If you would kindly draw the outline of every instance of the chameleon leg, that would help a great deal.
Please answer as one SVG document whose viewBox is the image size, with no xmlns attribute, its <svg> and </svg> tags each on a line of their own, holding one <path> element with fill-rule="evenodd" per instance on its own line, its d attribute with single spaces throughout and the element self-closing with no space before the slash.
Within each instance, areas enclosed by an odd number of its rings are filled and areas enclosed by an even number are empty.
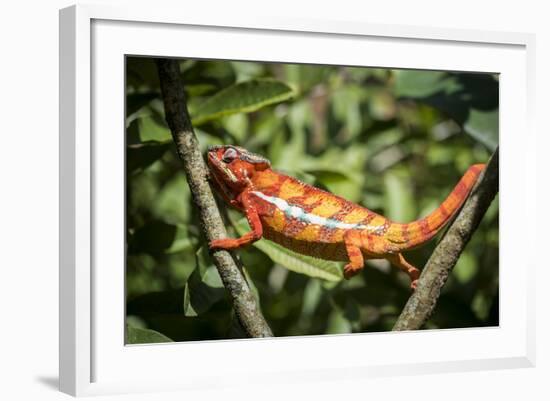
<svg viewBox="0 0 550 401">
<path fill-rule="evenodd" d="M 344 238 L 344 242 L 346 249 L 350 262 L 344 266 L 344 277 L 348 279 L 357 274 L 363 269 L 364 265 L 364 260 L 363 255 L 361 249 L 357 244 L 357 240 L 354 236 L 345 234 Z"/>
<path fill-rule="evenodd" d="M 258 213 L 253 205 L 249 204 L 248 197 L 242 197 L 242 201 L 245 208 L 246 216 L 252 231 L 249 232 L 236 239 L 232 238 L 227 238 L 214 240 L 209 243 L 209 247 L 212 249 L 224 249 L 229 250 L 239 248 L 247 245 L 260 239 L 263 234 L 263 228 Z"/>
<path fill-rule="evenodd" d="M 399 268 L 408 274 L 411 280 L 411 289 L 415 290 L 417 286 L 418 278 L 420 274 L 419 270 L 408 262 L 407 262 L 401 253 L 386 256 L 386 259 L 395 266 Z"/>
</svg>

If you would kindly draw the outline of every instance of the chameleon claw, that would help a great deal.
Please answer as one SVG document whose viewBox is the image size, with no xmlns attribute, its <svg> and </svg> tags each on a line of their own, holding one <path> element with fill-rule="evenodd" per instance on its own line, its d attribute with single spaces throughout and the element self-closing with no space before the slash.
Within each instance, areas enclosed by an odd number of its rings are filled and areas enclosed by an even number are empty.
<svg viewBox="0 0 550 401">
<path fill-rule="evenodd" d="M 209 248 L 212 250 L 217 250 L 221 249 L 226 250 L 232 250 L 240 248 L 248 244 L 238 239 L 227 238 L 225 239 L 220 239 L 212 240 L 209 244 Z"/>
<path fill-rule="evenodd" d="M 362 268 L 358 268 L 354 267 L 349 264 L 347 265 L 345 265 L 343 273 L 345 279 L 349 279 L 352 277 L 356 275 L 360 272 Z"/>
<path fill-rule="evenodd" d="M 420 275 L 420 271 L 417 269 L 413 267 L 409 269 L 408 273 L 411 279 L 411 282 L 410 287 L 413 291 L 416 290 L 418 284 L 418 280 Z"/>
</svg>

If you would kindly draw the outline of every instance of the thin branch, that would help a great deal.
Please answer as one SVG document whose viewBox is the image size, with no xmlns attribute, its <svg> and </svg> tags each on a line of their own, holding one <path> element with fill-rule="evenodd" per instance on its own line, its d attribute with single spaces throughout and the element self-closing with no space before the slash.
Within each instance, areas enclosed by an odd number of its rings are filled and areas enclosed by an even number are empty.
<svg viewBox="0 0 550 401">
<path fill-rule="evenodd" d="M 165 111 L 165 118 L 170 129 L 190 187 L 194 202 L 198 208 L 203 232 L 209 241 L 226 237 L 226 231 L 221 218 L 210 187 L 207 181 L 207 168 L 202 157 L 187 108 L 183 83 L 180 75 L 179 62 L 175 60 L 165 59 L 156 59 Z M 218 250 L 213 253 L 213 259 L 225 287 L 230 294 L 236 314 L 242 326 L 250 337 L 272 337 L 272 331 L 266 322 L 252 293 L 246 281 L 230 253 L 224 250 Z"/>
<path fill-rule="evenodd" d="M 442 288 L 466 245 L 477 228 L 480 222 L 498 191 L 498 148 L 497 148 L 461 210 L 435 249 L 422 272 L 416 289 L 409 299 L 392 329 L 396 331 L 420 329 L 431 315 L 434 310 Z"/>
</svg>

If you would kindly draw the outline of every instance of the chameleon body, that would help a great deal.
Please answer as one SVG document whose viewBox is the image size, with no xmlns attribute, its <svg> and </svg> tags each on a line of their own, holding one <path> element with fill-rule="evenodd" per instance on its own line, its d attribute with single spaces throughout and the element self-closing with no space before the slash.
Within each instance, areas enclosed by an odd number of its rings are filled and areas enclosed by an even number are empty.
<svg viewBox="0 0 550 401">
<path fill-rule="evenodd" d="M 362 270 L 366 259 L 385 259 L 408 274 L 411 280 L 411 288 L 415 289 L 419 275 L 419 270 L 406 261 L 402 252 L 418 247 L 433 238 L 460 208 L 485 166 L 481 164 L 472 165 L 460 180 L 454 189 L 438 208 L 426 217 L 409 223 L 394 222 L 366 208 L 353 203 L 333 194 L 304 183 L 292 177 L 273 171 L 268 160 L 241 147 L 228 145 L 210 147 L 208 154 L 208 162 L 212 184 L 227 202 L 244 213 L 252 230 L 238 239 L 225 238 L 210 242 L 210 249 L 237 249 L 264 237 L 296 252 L 327 260 L 346 261 L 344 276 L 348 279 Z"/>
</svg>

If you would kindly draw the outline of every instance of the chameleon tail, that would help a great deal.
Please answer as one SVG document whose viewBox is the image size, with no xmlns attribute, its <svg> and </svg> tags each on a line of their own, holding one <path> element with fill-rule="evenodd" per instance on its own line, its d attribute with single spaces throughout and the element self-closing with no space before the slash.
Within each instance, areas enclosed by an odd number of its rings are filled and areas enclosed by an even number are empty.
<svg viewBox="0 0 550 401">
<path fill-rule="evenodd" d="M 432 239 L 442 227 L 444 227 L 460 208 L 466 199 L 481 173 L 485 169 L 485 164 L 477 164 L 471 166 L 462 177 L 453 190 L 438 208 L 433 212 L 424 218 L 406 224 L 392 223 L 387 234 L 390 241 L 396 243 L 401 249 L 407 249 L 418 246 Z"/>
</svg>

